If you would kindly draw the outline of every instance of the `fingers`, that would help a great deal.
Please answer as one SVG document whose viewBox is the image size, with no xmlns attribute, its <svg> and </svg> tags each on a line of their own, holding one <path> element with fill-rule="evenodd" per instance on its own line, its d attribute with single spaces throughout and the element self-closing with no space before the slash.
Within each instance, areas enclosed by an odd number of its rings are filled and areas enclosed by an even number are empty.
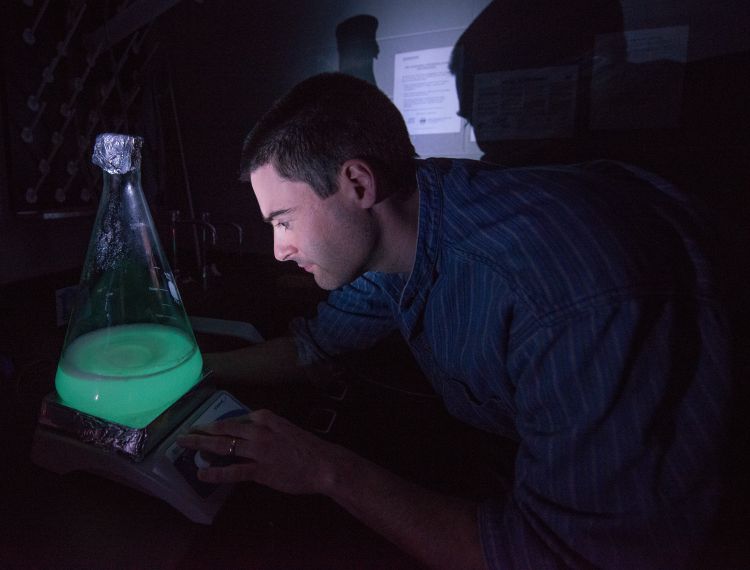
<svg viewBox="0 0 750 570">
<path fill-rule="evenodd" d="M 225 466 L 214 466 L 198 469 L 197 476 L 199 480 L 209 483 L 233 483 L 243 481 L 251 481 L 255 479 L 256 463 L 251 460 L 246 460 L 247 456 L 243 451 L 245 440 L 236 439 L 234 451 L 234 456 L 241 460 L 245 458 L 245 461 Z M 228 453 L 232 443 L 232 438 L 220 436 L 196 434 L 188 434 L 178 438 L 177 442 L 181 447 L 199 450 L 203 453 L 207 452 L 216 455 L 219 461 L 228 457 Z"/>
<path fill-rule="evenodd" d="M 325 459 L 333 453 L 330 443 L 325 442 L 289 421 L 268 411 L 261 410 L 242 417 L 207 425 L 178 438 L 177 443 L 182 447 L 200 450 L 202 457 L 209 453 L 218 456 L 210 465 L 196 471 L 199 480 L 209 483 L 230 483 L 244 481 L 254 481 L 280 491 L 294 494 L 319 492 L 323 486 L 321 482 L 325 475 L 320 468 Z M 225 461 L 230 459 L 233 439 L 234 443 L 234 454 L 238 461 L 226 466 Z"/>
<path fill-rule="evenodd" d="M 272 429 L 271 424 L 277 423 L 281 418 L 267 410 L 259 410 L 249 414 L 191 428 L 190 432 L 177 438 L 177 443 L 182 447 L 199 450 L 214 454 L 219 457 L 233 455 L 246 458 L 252 457 L 263 448 L 262 441 L 268 438 Z"/>
</svg>

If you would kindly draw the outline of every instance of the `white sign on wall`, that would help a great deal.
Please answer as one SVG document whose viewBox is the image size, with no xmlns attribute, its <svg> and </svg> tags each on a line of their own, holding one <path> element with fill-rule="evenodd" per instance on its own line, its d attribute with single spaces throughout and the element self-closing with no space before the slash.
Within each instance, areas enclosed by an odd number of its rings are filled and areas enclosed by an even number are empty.
<svg viewBox="0 0 750 570">
<path fill-rule="evenodd" d="M 410 135 L 453 133 L 461 132 L 461 119 L 457 114 L 459 107 L 454 78 L 448 67 L 453 47 L 444 47 L 395 54 L 394 102 L 403 115 Z"/>
</svg>

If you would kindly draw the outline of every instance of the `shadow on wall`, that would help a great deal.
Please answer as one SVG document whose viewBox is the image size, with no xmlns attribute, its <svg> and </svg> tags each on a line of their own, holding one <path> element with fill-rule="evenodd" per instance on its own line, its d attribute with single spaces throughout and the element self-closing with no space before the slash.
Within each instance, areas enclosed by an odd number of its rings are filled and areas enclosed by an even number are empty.
<svg viewBox="0 0 750 570">
<path fill-rule="evenodd" d="M 336 28 L 336 35 L 339 60 L 339 71 L 359 78 L 376 85 L 373 68 L 373 62 L 379 53 L 379 47 L 375 37 L 379 21 L 372 15 L 357 15 L 339 23 Z"/>
<path fill-rule="evenodd" d="M 624 30 L 621 4 L 616 0 L 573 0 L 563 3 L 547 0 L 495 0 L 470 24 L 455 45 L 451 65 L 456 80 L 461 115 L 471 123 L 485 159 L 507 165 L 574 161 L 605 157 L 634 161 L 668 175 L 680 175 L 682 165 L 695 172 L 695 165 L 722 163 L 716 170 L 731 169 L 727 181 L 747 172 L 744 168 L 732 171 L 739 146 L 747 147 L 750 112 L 744 103 L 750 94 L 747 78 L 748 50 L 709 59 L 688 59 L 688 46 L 694 23 L 688 17 L 660 28 Z M 718 145 L 735 151 L 716 153 Z"/>
<path fill-rule="evenodd" d="M 589 158 L 603 152 L 598 144 L 593 144 L 605 130 L 614 139 L 614 131 L 641 129 L 670 129 L 678 126 L 687 44 L 687 28 L 678 26 L 630 39 L 641 44 L 642 51 L 634 56 L 628 50 L 628 41 L 623 31 L 622 8 L 617 0 L 573 0 L 563 3 L 547 0 L 502 0 L 491 3 L 466 30 L 455 45 L 451 66 L 456 78 L 461 114 L 473 126 L 477 142 L 486 160 L 511 165 L 572 161 Z M 662 51 L 653 50 L 653 41 L 661 41 Z"/>
</svg>

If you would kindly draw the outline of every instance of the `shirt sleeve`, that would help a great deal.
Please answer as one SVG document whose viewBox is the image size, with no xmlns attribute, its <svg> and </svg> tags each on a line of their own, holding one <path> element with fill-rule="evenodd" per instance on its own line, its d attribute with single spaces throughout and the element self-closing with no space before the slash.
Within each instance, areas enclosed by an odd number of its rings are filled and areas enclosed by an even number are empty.
<svg viewBox="0 0 750 570">
<path fill-rule="evenodd" d="M 488 565 L 492 570 L 515 568 L 684 568 L 705 542 L 718 506 L 721 446 L 725 438 L 729 385 L 726 323 L 719 310 L 695 300 L 652 294 L 639 299 L 589 306 L 549 320 L 515 349 L 512 365 L 517 371 L 516 402 L 518 408 L 516 428 L 520 438 L 513 491 L 507 497 L 482 504 L 479 513 L 480 534 Z"/>
<path fill-rule="evenodd" d="M 398 290 L 397 283 L 390 283 L 399 278 L 371 272 L 363 275 L 352 283 L 332 292 L 325 302 L 319 304 L 315 318 L 296 318 L 290 324 L 290 329 L 295 339 L 298 352 L 298 360 L 301 365 L 308 365 L 333 356 L 356 350 L 363 350 L 371 347 L 397 329 L 394 314 Z"/>
</svg>

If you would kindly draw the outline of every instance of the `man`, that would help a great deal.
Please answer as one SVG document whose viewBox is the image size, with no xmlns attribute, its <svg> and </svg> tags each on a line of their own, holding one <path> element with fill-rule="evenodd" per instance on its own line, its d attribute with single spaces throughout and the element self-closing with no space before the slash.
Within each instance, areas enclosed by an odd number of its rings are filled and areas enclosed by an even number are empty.
<svg viewBox="0 0 750 570">
<path fill-rule="evenodd" d="M 255 481 L 289 493 L 322 493 L 429 566 L 449 568 L 677 568 L 688 564 L 705 545 L 718 510 L 722 450 L 729 385 L 728 333 L 706 250 L 707 232 L 685 198 L 663 181 L 630 166 L 602 161 L 575 167 L 505 169 L 477 162 L 443 159 L 417 160 L 401 116 L 385 95 L 366 82 L 340 74 L 322 74 L 300 83 L 262 118 L 244 142 L 241 177 L 251 183 L 265 220 L 273 226 L 275 258 L 294 262 L 313 274 L 318 285 L 332 291 L 315 319 L 294 321 L 291 336 L 209 359 L 220 377 L 291 381 L 305 364 L 370 346 L 398 328 L 451 415 L 490 433 L 514 439 L 519 443 L 512 492 L 499 492 L 480 504 L 441 495 L 412 484 L 344 448 L 319 439 L 270 412 L 256 411 L 240 422 L 220 422 L 180 440 L 184 446 L 240 457 L 240 463 L 200 471 L 205 481 Z"/>
</svg>

